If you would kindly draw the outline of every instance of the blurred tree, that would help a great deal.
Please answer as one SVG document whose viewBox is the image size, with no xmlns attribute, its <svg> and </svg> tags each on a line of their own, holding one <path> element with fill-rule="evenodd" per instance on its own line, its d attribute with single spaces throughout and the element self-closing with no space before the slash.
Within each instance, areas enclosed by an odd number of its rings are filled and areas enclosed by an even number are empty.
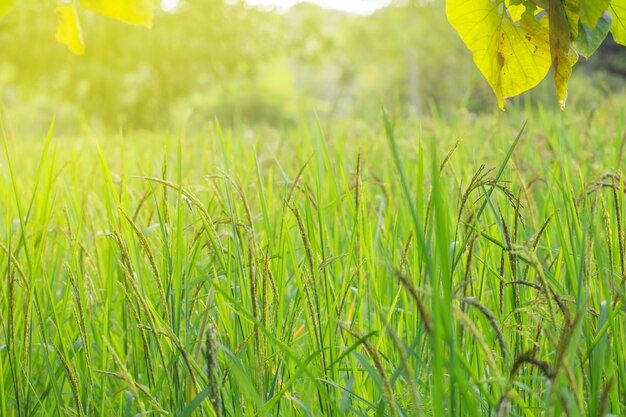
<svg viewBox="0 0 626 417">
<path fill-rule="evenodd" d="M 626 53 L 622 45 L 617 44 L 614 40 L 612 36 L 609 36 L 603 43 L 597 51 L 595 55 L 591 58 L 589 67 L 593 70 L 602 69 L 606 70 L 606 71 L 622 78 L 622 79 L 626 79 Z"/>
<path fill-rule="evenodd" d="M 157 14 L 158 24 L 150 31 L 108 19 L 99 18 L 88 12 L 81 12 L 82 25 L 89 28 L 84 34 L 87 47 L 85 55 L 78 57 L 67 53 L 62 45 L 50 42 L 50 34 L 54 33 L 56 22 L 54 11 L 27 2 L 16 9 L 0 22 L 0 53 L 3 57 L 1 74 L 7 74 L 0 82 L 0 95 L 8 104 L 37 101 L 37 97 L 47 96 L 40 101 L 51 103 L 69 103 L 89 120 L 98 121 L 107 126 L 152 127 L 160 122 L 166 123 L 169 117 L 170 105 L 201 88 L 210 88 L 226 79 L 254 73 L 260 65 L 281 50 L 273 16 L 267 13 L 218 0 L 184 0 L 171 14 L 160 10 Z M 48 109 L 48 122 L 55 110 Z"/>
</svg>

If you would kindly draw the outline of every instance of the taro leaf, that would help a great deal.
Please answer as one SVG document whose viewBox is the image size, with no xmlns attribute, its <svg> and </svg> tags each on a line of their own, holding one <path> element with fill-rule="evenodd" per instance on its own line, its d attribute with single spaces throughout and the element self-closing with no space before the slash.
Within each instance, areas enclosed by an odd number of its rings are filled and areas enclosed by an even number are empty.
<svg viewBox="0 0 626 417">
<path fill-rule="evenodd" d="M 80 0 L 80 4 L 84 8 L 108 17 L 114 18 L 129 23 L 144 26 L 150 28 L 152 25 L 154 10 L 154 0 Z"/>
<path fill-rule="evenodd" d="M 567 18 L 567 21 L 572 39 L 575 39 L 578 35 L 578 27 L 580 19 L 580 13 L 581 1 L 585 0 L 561 0 L 564 7 Z"/>
<path fill-rule="evenodd" d="M 472 53 L 475 64 L 489 83 L 497 98 L 499 107 L 504 110 L 504 100 L 522 93 L 536 86 L 545 76 L 550 66 L 550 50 L 548 26 L 548 19 L 540 13 L 536 15 L 532 12 L 519 13 L 520 6 L 508 6 L 504 0 L 446 0 L 446 10 L 448 19 Z"/>
<path fill-rule="evenodd" d="M 84 44 L 80 24 L 76 10 L 73 4 L 65 4 L 57 6 L 57 10 L 59 17 L 55 36 L 57 41 L 66 45 L 71 52 L 79 55 L 84 53 Z"/>
<path fill-rule="evenodd" d="M 608 8 L 612 0 L 581 0 L 580 7 L 580 18 L 582 22 L 586 27 L 591 29 L 595 29 L 596 24 L 600 23 L 599 20 L 603 15 Z"/>
<path fill-rule="evenodd" d="M 550 49 L 552 61 L 552 69 L 554 77 L 558 101 L 562 110 L 564 110 L 567 97 L 567 84 L 571 75 L 573 66 L 575 65 L 578 59 L 577 53 L 573 49 L 571 43 L 571 34 L 566 13 L 565 7 L 560 0 L 549 0 L 549 29 Z"/>
<path fill-rule="evenodd" d="M 11 9 L 14 5 L 16 1 L 17 0 L 0 0 L 0 18 L 3 18 Z"/>
<path fill-rule="evenodd" d="M 579 34 L 575 41 L 575 46 L 578 52 L 587 59 L 596 51 L 606 37 L 610 29 L 612 20 L 611 14 L 609 12 L 605 12 L 597 22 L 595 28 L 591 28 L 581 21 L 579 24 Z"/>
<path fill-rule="evenodd" d="M 614 41 L 620 44 L 626 45 L 626 0 L 612 0 L 609 10 L 612 15 L 612 20 L 611 31 L 613 35 Z"/>
</svg>

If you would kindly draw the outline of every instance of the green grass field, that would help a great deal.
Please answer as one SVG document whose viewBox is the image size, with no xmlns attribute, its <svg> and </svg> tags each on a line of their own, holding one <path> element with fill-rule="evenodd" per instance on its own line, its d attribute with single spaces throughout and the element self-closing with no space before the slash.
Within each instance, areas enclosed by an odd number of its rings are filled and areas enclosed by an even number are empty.
<svg viewBox="0 0 626 417">
<path fill-rule="evenodd" d="M 161 132 L 101 137 L 87 131 L 80 137 L 14 138 L 6 125 L 0 161 L 0 289 L 0 416 L 7 416 L 463 416 L 626 416 L 626 253 L 625 108 L 609 104 L 592 114 L 528 108 L 485 116 L 459 115 L 452 119 L 379 120 L 328 125 L 313 118 L 290 130 L 221 129 L 215 122 L 205 133 L 180 136 Z"/>
</svg>

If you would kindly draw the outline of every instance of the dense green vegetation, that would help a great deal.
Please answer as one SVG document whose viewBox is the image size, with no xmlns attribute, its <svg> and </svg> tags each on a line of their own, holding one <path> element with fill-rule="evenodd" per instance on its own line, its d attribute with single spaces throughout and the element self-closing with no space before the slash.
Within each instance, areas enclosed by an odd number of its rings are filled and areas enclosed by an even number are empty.
<svg viewBox="0 0 626 417">
<path fill-rule="evenodd" d="M 173 137 L 161 132 L 137 133 L 102 138 L 88 130 L 76 138 L 55 136 L 19 141 L 5 135 L 0 168 L 0 266 L 3 278 L 0 295 L 0 416 L 68 415 L 115 416 L 153 415 L 294 416 L 309 415 L 594 416 L 626 414 L 626 286 L 626 185 L 623 174 L 626 137 L 625 108 L 609 99 L 599 111 L 558 113 L 531 105 L 502 114 L 382 120 L 376 123 L 310 121 L 285 129 L 241 127 L 223 130 L 214 122 L 209 132 Z"/>
<path fill-rule="evenodd" d="M 472 54 L 475 63 L 495 94 L 499 107 L 504 111 L 505 101 L 537 86 L 551 68 L 559 106 L 564 111 L 568 96 L 568 83 L 580 56 L 590 59 L 611 33 L 611 39 L 618 44 L 626 45 L 626 0 L 471 0 L 445 0 L 446 16 Z M 253 23 L 251 19 L 229 19 L 254 14 L 244 10 L 247 3 L 222 0 L 212 0 L 207 3 L 198 3 L 194 1 L 118 0 L 68 0 L 55 7 L 58 16 L 55 31 L 55 39 L 77 55 L 85 54 L 85 42 L 82 21 L 84 12 L 112 18 L 135 26 L 152 27 L 156 9 L 179 15 L 181 9 L 189 12 L 195 4 L 201 8 L 193 8 L 194 19 L 187 19 L 204 26 L 218 23 L 217 27 L 227 33 L 246 33 L 237 24 Z M 408 12 L 394 22 L 410 44 L 424 36 L 432 36 L 436 25 L 427 21 L 433 1 L 390 1 L 389 7 L 399 3 Z M 306 19 L 289 19 L 296 30 L 323 32 L 325 26 L 333 26 L 333 21 L 318 19 L 320 12 L 309 10 Z M 417 88 L 417 51 L 411 45 L 403 51 L 408 55 L 410 108 L 414 111 L 417 101 L 414 96 Z M 239 42 L 231 44 L 229 37 L 224 36 L 211 25 L 209 31 L 219 35 L 212 38 L 222 46 L 241 46 Z M 336 63 L 340 71 L 339 86 L 343 88 L 350 77 L 345 60 Z M 0 20 L 16 7 L 15 0 L 0 0 Z M 322 35 L 320 39 L 306 38 L 303 47 L 307 50 L 309 41 L 322 40 L 321 50 L 327 52 L 333 38 Z M 268 31 L 254 31 L 247 35 L 267 43 Z M 33 2 L 28 5 L 31 12 L 48 9 L 44 2 Z M 275 21 L 268 24 L 263 20 L 257 20 L 255 27 L 277 27 Z M 430 30 L 416 32 L 410 29 L 426 23 Z M 237 60 L 237 53 L 228 52 L 226 60 Z M 30 17 L 24 20 L 30 26 L 34 21 Z M 373 45 L 369 42 L 365 44 L 369 52 Z M 346 57 L 351 49 L 342 48 Z M 197 19 L 196 14 L 206 17 L 210 19 Z M 172 39 L 168 39 L 168 46 L 173 46 Z M 103 48 L 110 52 L 110 44 Z M 310 24 L 313 20 L 316 24 L 314 28 Z M 187 34 L 188 26 L 182 31 Z"/>
<path fill-rule="evenodd" d="M 441 2 L 397 0 L 369 16 L 350 15 L 303 3 L 283 12 L 253 8 L 238 0 L 184 0 L 159 9 L 155 0 L 78 0 L 59 2 L 0 0 L 0 417 L 61 416 L 442 416 L 607 417 L 626 415 L 626 97 L 623 13 L 625 0 L 485 0 Z M 554 73 L 524 98 L 508 99 L 542 81 L 551 66 Z M 568 112 L 559 112 L 554 93 L 563 105 L 569 78 Z M 507 98 L 507 113 L 496 110 Z"/>
<path fill-rule="evenodd" d="M 81 126 L 110 134 L 137 129 L 178 131 L 205 128 L 206 121 L 218 117 L 225 124 L 297 125 L 300 118 L 314 110 L 323 118 L 344 118 L 375 119 L 381 103 L 398 115 L 429 115 L 434 105 L 445 116 L 461 109 L 477 113 L 489 111 L 498 104 L 488 84 L 472 62 L 471 54 L 446 19 L 444 2 L 398 1 L 370 16 L 354 16 L 303 3 L 285 13 L 259 10 L 234 2 L 218 0 L 185 0 L 173 13 L 157 10 L 152 29 L 128 25 L 81 9 L 80 16 L 84 28 L 85 54 L 77 57 L 54 39 L 57 14 L 47 2 L 32 0 L 18 3 L 0 22 L 0 107 L 20 138 L 44 135 L 53 115 L 56 119 L 57 134 L 81 134 Z M 585 105 L 585 112 L 603 101 L 608 93 L 624 92 L 623 75 L 626 71 L 624 48 L 612 50 L 611 36 L 588 62 L 581 58 L 570 81 L 568 106 L 574 111 Z M 557 107 L 552 79 L 548 79 L 527 98 Z"/>
</svg>

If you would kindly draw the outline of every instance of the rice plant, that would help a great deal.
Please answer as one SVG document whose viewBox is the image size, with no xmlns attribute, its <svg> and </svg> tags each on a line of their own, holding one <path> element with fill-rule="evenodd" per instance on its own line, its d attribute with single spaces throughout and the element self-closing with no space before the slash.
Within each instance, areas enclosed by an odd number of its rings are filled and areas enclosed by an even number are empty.
<svg viewBox="0 0 626 417">
<path fill-rule="evenodd" d="M 451 119 L 396 120 L 386 113 L 370 125 L 333 124 L 305 118 L 298 128 L 252 130 L 244 125 L 224 130 L 214 121 L 205 132 L 178 137 L 156 132 L 102 139 L 88 132 L 77 138 L 56 137 L 52 126 L 46 139 L 13 142 L 4 132 L 0 176 L 0 270 L 0 416 L 124 416 L 147 415 L 204 416 L 601 416 L 626 414 L 626 200 L 624 107 L 614 106 L 590 116 L 581 112 L 558 113 L 530 106 L 499 115 L 459 115 Z"/>
</svg>

